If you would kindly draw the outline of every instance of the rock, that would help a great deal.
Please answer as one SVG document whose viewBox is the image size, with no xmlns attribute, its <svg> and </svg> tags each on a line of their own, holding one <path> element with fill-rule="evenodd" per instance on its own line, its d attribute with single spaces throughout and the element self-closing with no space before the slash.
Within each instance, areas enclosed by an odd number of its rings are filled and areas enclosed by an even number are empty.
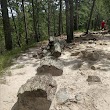
<svg viewBox="0 0 110 110">
<path fill-rule="evenodd" d="M 106 43 L 100 43 L 100 45 L 109 45 Z"/>
<path fill-rule="evenodd" d="M 60 40 L 59 43 L 60 41 L 61 49 L 63 49 L 67 46 L 67 42 L 64 40 Z"/>
<path fill-rule="evenodd" d="M 92 40 L 88 41 L 88 44 L 93 44 L 94 42 L 95 41 Z"/>
<path fill-rule="evenodd" d="M 45 49 L 41 52 L 43 52 L 43 56 L 48 56 L 52 54 L 47 50 Z"/>
<path fill-rule="evenodd" d="M 46 55 L 48 52 L 45 48 L 42 52 L 44 52 L 42 53 Z"/>
<path fill-rule="evenodd" d="M 56 59 L 57 58 L 61 56 L 61 52 L 62 52 L 61 46 L 59 41 L 55 41 L 54 44 L 54 51 L 52 53 L 52 57 L 53 55 Z"/>
<path fill-rule="evenodd" d="M 18 100 L 16 104 L 14 105 L 12 110 L 49 110 L 50 106 L 55 94 L 57 87 L 55 80 L 53 80 L 51 75 L 47 75 L 43 76 L 45 75 L 40 76 L 38 75 L 30 79 L 23 85 L 21 87 L 18 92 Z"/>
<path fill-rule="evenodd" d="M 74 103 L 75 102 L 77 103 L 83 100 L 83 94 L 81 93 L 79 93 L 75 95 Z"/>
<path fill-rule="evenodd" d="M 38 55 L 41 56 L 40 58 L 47 56 L 52 56 L 56 58 L 60 57 L 61 56 L 62 48 L 61 44 L 60 44 L 59 40 L 55 39 L 55 37 L 54 36 L 50 36 L 50 38 L 48 40 L 48 45 L 47 46 L 42 48 L 42 51 L 39 52 Z"/>
<path fill-rule="evenodd" d="M 88 63 L 87 62 L 83 62 L 81 68 L 81 70 L 87 70 L 88 66 Z"/>
<path fill-rule="evenodd" d="M 51 74 L 53 76 L 61 76 L 63 74 L 63 70 L 60 69 L 52 65 L 43 65 L 39 67 L 38 66 L 37 73 L 38 75 L 42 75 Z"/>
<path fill-rule="evenodd" d="M 100 66 L 98 65 L 93 65 L 92 64 L 91 69 L 94 70 L 100 69 Z"/>
<path fill-rule="evenodd" d="M 79 73 L 83 76 L 86 75 L 82 72 Z"/>
<path fill-rule="evenodd" d="M 72 69 L 75 70 L 81 68 L 83 64 L 82 61 L 79 60 L 79 61 L 73 63 Z"/>
<path fill-rule="evenodd" d="M 80 52 L 84 55 L 81 57 L 88 59 L 92 61 L 94 61 L 98 60 L 100 56 L 98 52 L 99 51 L 94 50 L 90 50 L 88 49 Z"/>
<path fill-rule="evenodd" d="M 92 66 L 91 67 L 92 70 L 96 70 L 96 68 L 94 65 Z"/>
<path fill-rule="evenodd" d="M 33 56 L 34 58 L 38 58 L 38 55 L 34 54 Z"/>
<path fill-rule="evenodd" d="M 49 39 L 50 42 L 54 42 L 55 41 L 55 37 L 54 36 L 50 36 Z"/>
<path fill-rule="evenodd" d="M 43 51 L 44 55 L 45 56 L 46 56 L 50 55 L 56 58 L 60 57 L 61 55 L 62 50 L 61 45 L 59 41 L 60 40 L 55 39 L 55 37 L 54 36 L 50 36 L 48 45 L 47 46 L 45 49 L 44 53 Z M 49 53 L 49 54 L 48 55 L 48 53 Z"/>
<path fill-rule="evenodd" d="M 101 82 L 100 78 L 97 76 L 88 76 L 88 77 L 87 81 L 90 82 Z"/>
<path fill-rule="evenodd" d="M 45 56 L 45 58 L 41 60 L 40 68 L 39 66 L 37 69 L 37 73 L 38 75 L 42 75 L 51 74 L 53 76 L 59 76 L 63 74 L 63 62 L 62 64 L 60 60 L 56 60 L 58 61 L 52 59 L 48 57 L 47 59 Z"/>
<path fill-rule="evenodd" d="M 46 91 L 47 95 L 49 100 L 52 100 L 53 96 L 55 93 L 57 87 L 56 82 L 57 81 L 53 80 L 51 75 L 41 75 L 43 76 L 38 75 L 34 77 L 33 77 L 27 81 L 24 85 L 22 85 L 18 92 L 18 98 L 19 96 L 19 95 L 24 93 L 24 92 L 28 91 L 32 92 L 30 91 L 37 91 L 39 89 Z"/>
<path fill-rule="evenodd" d="M 66 90 L 66 88 L 63 88 L 59 90 L 56 94 L 56 100 L 59 105 L 66 103 L 66 101 L 70 100 L 69 99 L 69 95 Z"/>
<path fill-rule="evenodd" d="M 110 90 L 104 85 L 103 87 L 99 85 L 97 86 L 91 86 L 91 88 L 87 88 L 89 89 L 87 91 L 79 92 L 78 92 L 74 94 L 76 96 L 73 96 L 74 99 L 66 98 L 66 100 L 62 101 L 64 103 L 58 104 L 60 105 L 56 104 L 53 109 L 49 109 L 52 110 L 109 110 L 110 108 L 110 104 L 109 106 L 110 100 Z M 67 100 L 69 99 L 69 101 Z"/>
<path fill-rule="evenodd" d="M 104 45 L 109 45 L 106 43 L 104 43 Z"/>
<path fill-rule="evenodd" d="M 71 53 L 71 56 L 76 56 L 80 54 L 80 52 L 75 52 Z"/>
</svg>

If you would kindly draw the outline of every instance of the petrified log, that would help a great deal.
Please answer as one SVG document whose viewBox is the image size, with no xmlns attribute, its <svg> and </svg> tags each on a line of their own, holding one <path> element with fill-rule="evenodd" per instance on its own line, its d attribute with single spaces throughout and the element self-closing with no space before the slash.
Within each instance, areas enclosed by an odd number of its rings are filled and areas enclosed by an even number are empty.
<svg viewBox="0 0 110 110">
<path fill-rule="evenodd" d="M 47 47 L 44 48 L 43 51 L 44 56 L 49 56 L 50 55 L 55 57 L 56 58 L 60 57 L 61 55 L 61 53 L 62 51 L 60 42 L 57 40 L 52 36 L 49 38 L 49 42 L 47 46 Z"/>
<path fill-rule="evenodd" d="M 37 73 L 38 75 L 42 75 L 51 74 L 53 76 L 59 76 L 63 74 L 63 64 L 60 60 L 56 60 L 58 61 L 52 59 L 48 57 L 49 58 L 46 58 L 42 59 L 40 66 L 40 67 L 37 68 Z"/>
<path fill-rule="evenodd" d="M 12 110 L 49 110 L 50 106 L 55 94 L 57 87 L 55 80 L 53 80 L 51 75 L 41 75 L 43 76 L 36 75 L 36 76 L 30 79 L 23 85 L 21 87 L 18 92 L 18 100 L 14 107 L 13 106 Z"/>
<path fill-rule="evenodd" d="M 56 58 L 60 57 L 61 55 L 62 50 L 60 44 L 60 42 L 56 41 L 55 40 L 54 45 L 53 49 L 54 49 L 52 52 L 52 56 L 54 56 Z"/>
</svg>

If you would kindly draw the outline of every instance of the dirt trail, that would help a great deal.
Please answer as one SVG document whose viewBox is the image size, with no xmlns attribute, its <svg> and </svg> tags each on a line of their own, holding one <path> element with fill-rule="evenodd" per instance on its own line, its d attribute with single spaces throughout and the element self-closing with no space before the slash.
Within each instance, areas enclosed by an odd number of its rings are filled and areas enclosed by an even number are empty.
<svg viewBox="0 0 110 110">
<path fill-rule="evenodd" d="M 19 58 L 15 59 L 14 63 L 16 63 L 7 70 L 6 71 L 5 75 L 0 79 L 0 84 L 1 82 L 0 87 L 0 110 L 11 110 L 12 107 L 17 100 L 17 93 L 22 84 L 26 83 L 25 82 L 36 74 L 36 67 L 39 66 L 39 60 L 32 57 L 33 55 L 36 51 L 36 49 L 30 49 L 29 52 L 21 54 Z"/>
<path fill-rule="evenodd" d="M 53 76 L 53 79 L 55 79 L 57 83 L 57 90 L 58 92 L 61 88 L 65 88 L 65 90 L 70 95 L 66 96 L 68 100 L 66 100 L 65 104 L 60 105 L 56 103 L 61 100 L 56 96 L 50 108 L 50 110 L 109 110 L 110 108 L 110 44 L 109 39 L 110 41 L 110 35 L 106 35 L 106 38 L 101 35 L 95 35 L 96 38 L 100 36 L 100 39 L 99 39 L 95 41 L 90 39 L 82 42 L 83 41 L 77 40 L 77 41 L 76 45 L 70 44 L 68 45 L 62 53 L 61 57 L 58 59 L 64 64 L 63 73 L 61 76 Z M 17 93 L 19 89 L 25 82 L 36 74 L 36 70 L 39 66 L 40 64 L 40 60 L 35 58 L 33 58 L 33 54 L 36 54 L 37 50 L 36 48 L 32 48 L 34 49 L 29 49 L 29 51 L 20 55 L 20 57 L 13 61 L 16 63 L 12 66 L 6 71 L 8 75 L 3 75 L 5 76 L 0 79 L 0 110 L 11 110 L 13 106 L 17 101 Z M 92 58 L 91 56 L 92 53 Z"/>
</svg>

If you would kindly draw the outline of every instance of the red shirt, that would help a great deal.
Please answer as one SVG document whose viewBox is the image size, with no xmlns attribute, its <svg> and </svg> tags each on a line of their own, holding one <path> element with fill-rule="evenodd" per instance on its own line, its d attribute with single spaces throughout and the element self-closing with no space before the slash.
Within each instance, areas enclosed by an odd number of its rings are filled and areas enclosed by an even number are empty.
<svg viewBox="0 0 110 110">
<path fill-rule="evenodd" d="M 105 26 L 105 22 L 102 22 L 101 25 L 103 29 Z"/>
</svg>

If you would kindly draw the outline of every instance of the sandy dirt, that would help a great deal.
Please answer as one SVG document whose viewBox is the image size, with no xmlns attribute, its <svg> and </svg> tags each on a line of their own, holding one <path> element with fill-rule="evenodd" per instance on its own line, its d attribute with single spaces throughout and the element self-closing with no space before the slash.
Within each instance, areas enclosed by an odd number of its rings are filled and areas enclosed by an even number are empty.
<svg viewBox="0 0 110 110">
<path fill-rule="evenodd" d="M 70 44 L 68 45 L 62 53 L 61 57 L 58 59 L 65 64 L 63 65 L 65 65 L 63 69 L 63 75 L 59 76 L 53 76 L 57 83 L 57 90 L 58 92 L 61 88 L 65 88 L 68 94 L 69 94 L 68 99 L 71 100 L 69 104 L 59 105 L 57 104 L 56 100 L 58 100 L 56 96 L 54 100 L 53 99 L 53 103 L 49 110 L 109 110 L 110 108 L 110 40 L 110 35 L 106 34 L 104 38 L 104 35 L 100 34 L 101 35 L 95 35 L 96 38 L 100 36 L 100 37 L 101 38 L 96 41 L 91 40 L 83 41 L 83 42 L 79 40 L 74 44 L 76 45 Z M 29 49 L 26 53 L 22 53 L 19 58 L 12 60 L 14 61 L 14 65 L 13 65 L 6 70 L 6 72 L 3 77 L 0 78 L 0 110 L 11 110 L 13 106 L 17 101 L 17 93 L 19 89 L 26 81 L 32 77 L 37 73 L 36 70 L 39 66 L 40 64 L 40 60 L 36 58 L 33 58 L 33 54 L 36 54 L 37 50 L 36 48 L 31 48 L 33 49 Z M 98 51 L 97 52 L 99 56 L 95 61 L 91 60 L 89 56 L 84 57 L 84 56 L 81 51 L 85 51 L 87 54 L 86 50 Z M 88 78 L 90 78 L 87 76 L 97 76 L 96 79 L 93 79 L 95 78 L 89 80 Z M 97 79 L 98 76 L 100 80 Z M 76 100 L 77 104 L 76 102 L 72 100 Z"/>
<path fill-rule="evenodd" d="M 32 51 L 30 48 L 29 52 L 20 55 L 20 56 L 16 61 L 16 58 L 14 62 L 15 64 L 8 69 L 2 78 L 0 78 L 0 84 L 1 82 L 0 87 L 0 110 L 11 110 L 12 107 L 17 100 L 17 93 L 22 84 L 26 83 L 25 82 L 36 74 L 36 67 L 39 66 L 39 60 L 32 57 L 34 55 L 32 54 L 36 52 L 36 49 L 32 49 Z M 8 77 L 7 75 L 8 73 Z"/>
</svg>

